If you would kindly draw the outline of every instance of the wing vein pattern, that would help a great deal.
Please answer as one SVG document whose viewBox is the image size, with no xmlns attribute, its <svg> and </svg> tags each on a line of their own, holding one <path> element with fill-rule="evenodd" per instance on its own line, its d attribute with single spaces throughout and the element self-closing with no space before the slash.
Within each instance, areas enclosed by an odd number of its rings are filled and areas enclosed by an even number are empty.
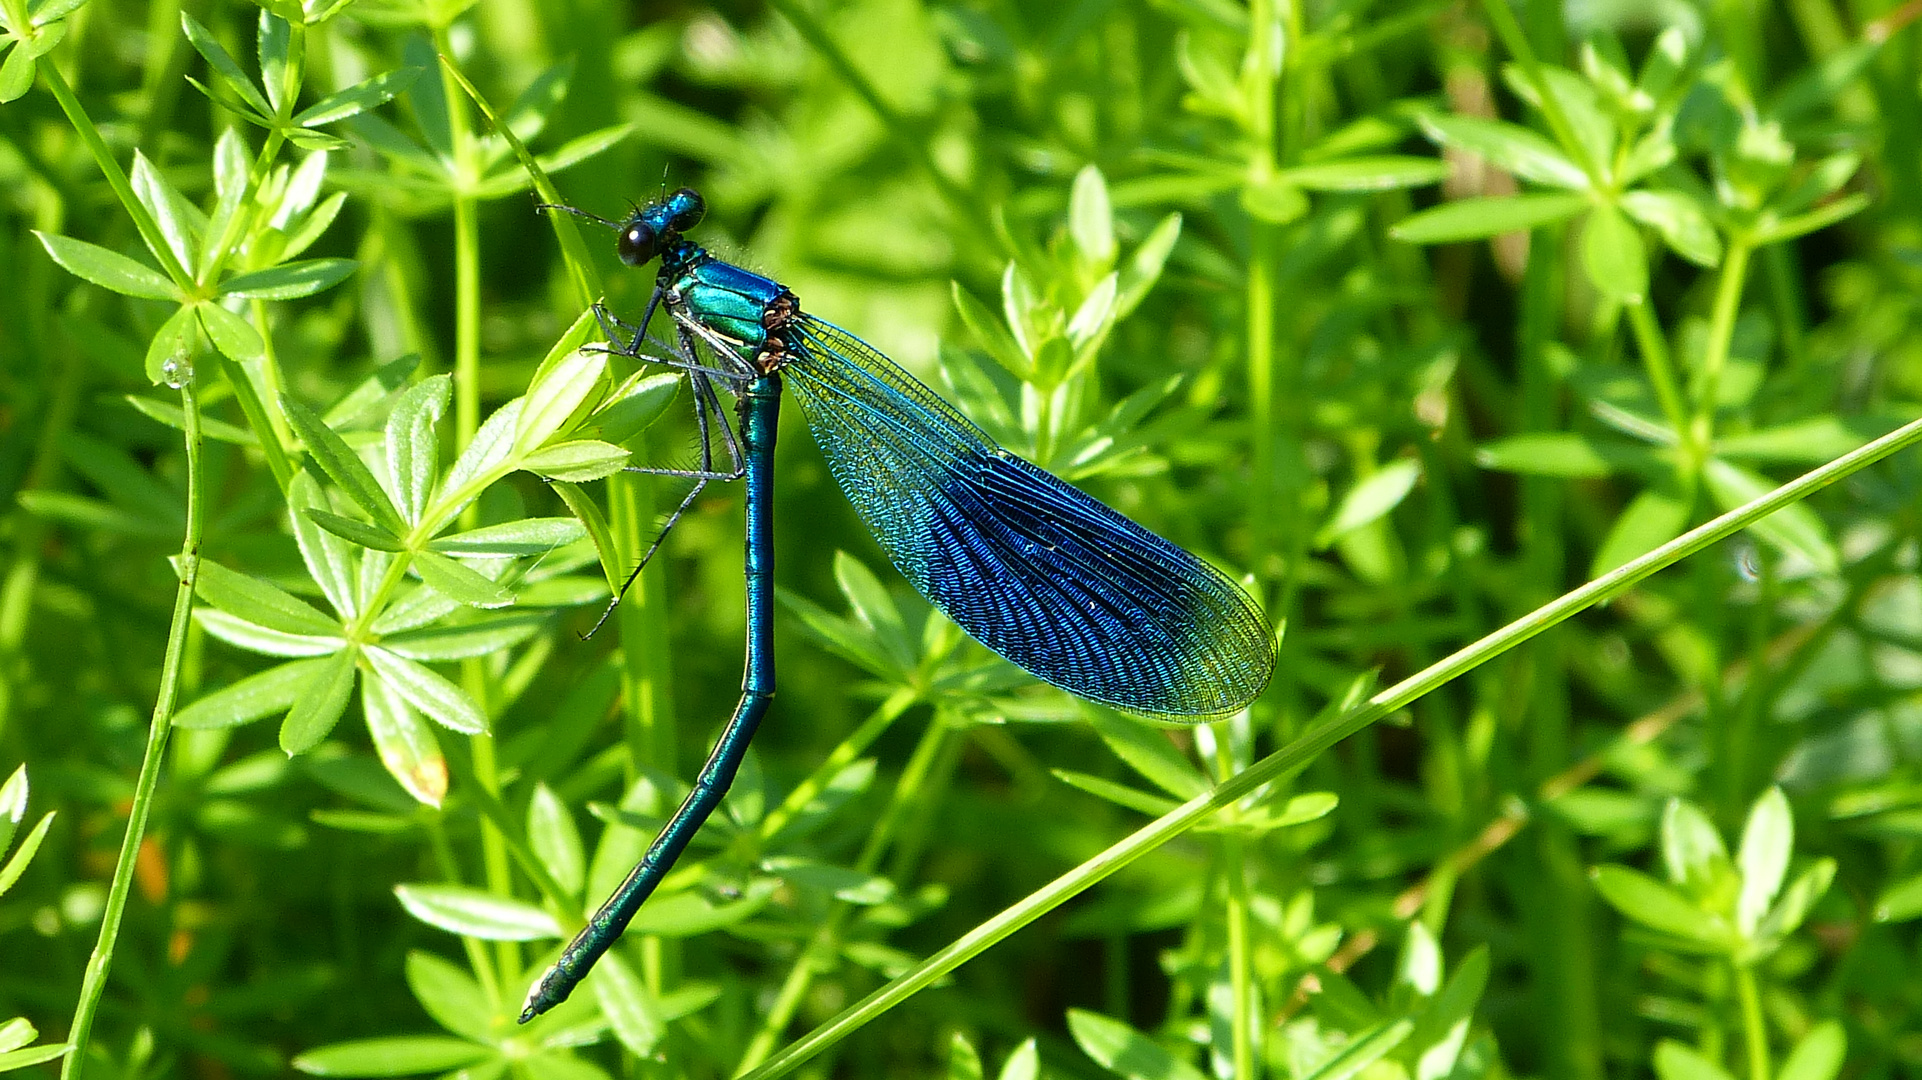
<svg viewBox="0 0 1922 1080">
<path fill-rule="evenodd" d="M 801 315 L 786 384 L 801 399 L 813 434 L 845 494 L 903 575 L 969 634 L 1037 677 L 1085 698 L 1144 714 L 1177 718 L 1219 715 L 1244 706 L 1264 688 L 1273 667 L 1272 640 L 1265 620 L 1242 590 L 1212 567 L 1058 478 L 999 447 L 967 419 L 880 353 L 833 325 Z"/>
</svg>

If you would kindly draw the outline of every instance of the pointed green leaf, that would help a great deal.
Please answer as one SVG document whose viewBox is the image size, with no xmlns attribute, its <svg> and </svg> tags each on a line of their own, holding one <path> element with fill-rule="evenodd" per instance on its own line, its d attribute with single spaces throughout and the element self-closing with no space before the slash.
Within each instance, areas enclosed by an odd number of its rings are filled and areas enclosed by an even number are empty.
<svg viewBox="0 0 1922 1080">
<path fill-rule="evenodd" d="M 489 730 L 486 715 L 466 692 L 449 680 L 421 664 L 382 647 L 369 645 L 363 651 L 374 671 L 415 708 L 448 728 L 466 734 L 479 734 Z"/>
<path fill-rule="evenodd" d="M 1291 167 L 1281 171 L 1280 177 L 1301 188 L 1312 191 L 1349 192 L 1368 192 L 1401 189 L 1438 183 L 1447 178 L 1449 170 L 1446 163 L 1436 158 L 1395 155 L 1350 157 Z"/>
<path fill-rule="evenodd" d="M 25 1017 L 15 1017 L 0 1024 L 0 1053 L 8 1053 L 30 1044 L 38 1037 L 38 1030 Z M 4 850 L 4 844 L 0 844 L 0 850 Z"/>
<path fill-rule="evenodd" d="M 1325 547 L 1342 537 L 1383 517 L 1401 503 L 1413 489 L 1422 474 L 1420 460 L 1412 458 L 1400 458 L 1385 465 L 1360 481 L 1344 496 L 1335 513 L 1316 535 L 1316 547 Z"/>
<path fill-rule="evenodd" d="M 1167 259 L 1180 235 L 1183 219 L 1179 213 L 1171 213 L 1160 221 L 1120 270 L 1118 279 L 1119 291 L 1115 307 L 1116 320 L 1124 318 L 1135 310 L 1160 278 Z"/>
<path fill-rule="evenodd" d="M 274 111 L 251 80 L 208 30 L 190 15 L 184 12 L 181 16 L 182 27 L 190 43 L 206 59 L 219 87 L 225 89 L 263 118 L 271 117 Z"/>
<path fill-rule="evenodd" d="M 1111 205 L 1105 180 L 1098 168 L 1092 164 L 1083 167 L 1076 175 L 1070 195 L 1068 218 L 1069 236 L 1087 264 L 1101 270 L 1111 266 L 1117 256 Z"/>
<path fill-rule="evenodd" d="M 1017 1046 L 1005 1062 L 997 1080 L 1040 1080 L 1040 1066 L 1036 1041 L 1033 1037 L 1029 1037 Z"/>
<path fill-rule="evenodd" d="M 1723 839 L 1713 823 L 1697 805 L 1684 799 L 1672 798 L 1665 805 L 1661 828 L 1662 857 L 1669 881 L 1699 894 L 1707 892 L 1719 876 L 1732 866 Z"/>
<path fill-rule="evenodd" d="M 136 196 L 152 217 L 179 265 L 190 270 L 194 266 L 196 249 L 206 217 L 154 167 L 144 154 L 136 149 L 130 177 Z"/>
<path fill-rule="evenodd" d="M 1840 570 L 1841 559 L 1825 525 L 1815 511 L 1804 502 L 1787 506 L 1749 526 L 1755 535 L 1779 550 L 1804 560 L 1821 573 L 1833 574 Z M 1766 478 L 1728 462 L 1712 458 L 1704 466 L 1704 479 L 1717 504 L 1726 511 L 1774 489 L 1774 483 Z"/>
<path fill-rule="evenodd" d="M 604 392 L 607 375 L 607 353 L 577 349 L 550 365 L 544 365 L 530 386 L 518 420 L 513 446 L 524 453 L 536 449 L 569 428 Z"/>
<path fill-rule="evenodd" d="M 4 895 L 20 877 L 37 852 L 56 817 L 55 813 L 50 811 L 42 816 L 34 827 L 20 843 L 4 865 L 0 867 L 0 895 Z"/>
<path fill-rule="evenodd" d="M 1208 790 L 1209 782 L 1193 762 L 1173 746 L 1164 730 L 1131 720 L 1108 708 L 1084 702 L 1082 707 L 1099 736 L 1117 756 L 1142 776 L 1177 798 L 1185 801 Z"/>
<path fill-rule="evenodd" d="M 1479 239 L 1551 225 L 1571 218 L 1590 204 L 1584 195 L 1572 194 L 1533 194 L 1456 200 L 1409 216 L 1390 229 L 1390 237 L 1406 242 L 1420 244 L 1448 243 Z"/>
<path fill-rule="evenodd" d="M 309 471 L 303 470 L 294 474 L 289 486 L 288 501 L 292 529 L 305 566 L 331 604 L 343 617 L 352 618 L 359 610 L 356 593 L 358 587 L 359 559 L 342 538 L 319 527 L 308 514 L 312 511 L 330 512 L 327 497 L 318 480 Z"/>
<path fill-rule="evenodd" d="M 476 482 L 499 467 L 512 454 L 514 434 L 525 399 L 516 398 L 498 410 L 485 421 L 451 468 L 443 487 L 444 497 L 459 495 L 464 497 L 463 505 L 480 494 Z"/>
<path fill-rule="evenodd" d="M 1067 1017 L 1068 1028 L 1077 1046 L 1099 1065 L 1126 1080 L 1207 1080 L 1204 1074 L 1185 1061 L 1173 1056 L 1158 1043 L 1125 1023 L 1094 1012 L 1070 1008 Z"/>
<path fill-rule="evenodd" d="M 1490 973 L 1490 948 L 1484 943 L 1470 952 L 1418 1019 L 1417 1028 L 1411 1035 L 1411 1044 L 1420 1051 L 1413 1080 L 1445 1080 L 1453 1074 L 1474 1016 L 1474 1011 L 1486 987 Z"/>
<path fill-rule="evenodd" d="M 473 623 L 435 626 L 392 634 L 381 638 L 380 645 L 408 659 L 433 662 L 471 658 L 497 653 L 524 642 L 549 623 L 550 617 L 546 612 L 530 611 L 489 616 Z"/>
<path fill-rule="evenodd" d="M 1793 846 L 1793 819 L 1787 800 L 1779 787 L 1771 787 L 1756 802 L 1750 812 L 1737 852 L 1737 865 L 1743 878 L 1737 910 L 1737 927 L 1746 935 L 1752 935 L 1780 891 Z"/>
<path fill-rule="evenodd" d="M 439 473 L 439 445 L 436 427 L 451 397 L 452 379 L 447 376 L 436 376 L 425 380 L 401 394 L 386 424 L 385 445 L 388 469 L 396 502 L 403 518 L 410 523 L 418 523 L 430 500 Z"/>
<path fill-rule="evenodd" d="M 336 633 L 327 635 L 309 635 L 293 634 L 265 627 L 211 607 L 197 607 L 192 616 L 214 637 L 242 649 L 271 656 L 304 657 L 331 655 L 344 646 L 345 640 Z"/>
<path fill-rule="evenodd" d="M 256 329 L 244 319 L 223 307 L 219 303 L 210 301 L 197 304 L 193 308 L 207 337 L 219 352 L 238 363 L 255 363 L 265 357 L 265 343 Z"/>
<path fill-rule="evenodd" d="M 571 893 L 577 893 L 583 885 L 585 874 L 585 857 L 580 835 L 573 818 L 565 805 L 543 781 L 536 784 L 528 809 L 527 834 L 529 845 L 556 882 Z"/>
<path fill-rule="evenodd" d="M 619 589 L 626 572 L 621 566 L 619 549 L 614 540 L 608 523 L 596 504 L 575 485 L 557 482 L 549 486 L 576 516 L 592 540 L 611 595 Z"/>
<path fill-rule="evenodd" d="M 625 443 L 645 430 L 658 420 L 675 398 L 682 376 L 676 372 L 648 374 L 636 371 L 620 388 L 609 394 L 607 401 L 593 412 L 589 428 L 582 433 L 616 445 Z"/>
<path fill-rule="evenodd" d="M 292 1066 L 303 1073 L 326 1077 L 367 1078 L 398 1077 L 465 1069 L 493 1058 L 498 1052 L 489 1046 L 447 1036 L 401 1036 L 331 1044 L 307 1051 L 294 1058 Z"/>
<path fill-rule="evenodd" d="M 299 691 L 292 708 L 279 729 L 280 748 L 290 756 L 306 752 L 319 744 L 338 722 L 352 697 L 357 671 L 357 650 L 351 646 L 320 662 L 306 687 Z"/>
<path fill-rule="evenodd" d="M 525 471 L 550 479 L 578 483 L 604 478 L 622 470 L 631 458 L 629 452 L 619 446 L 593 439 L 581 439 L 551 444 L 532 451 L 523 458 L 521 464 Z"/>
<path fill-rule="evenodd" d="M 1659 1080 L 1735 1080 L 1732 1076 L 1717 1063 L 1694 1049 L 1673 1040 L 1663 1039 L 1656 1047 L 1653 1058 L 1653 1064 Z"/>
<path fill-rule="evenodd" d="M 1299 187 L 1280 178 L 1261 183 L 1242 186 L 1239 198 L 1240 206 L 1257 220 L 1277 225 L 1287 224 L 1298 219 L 1308 212 L 1309 202 Z"/>
<path fill-rule="evenodd" d="M 1607 901 L 1625 916 L 1648 927 L 1672 935 L 1707 951 L 1721 951 L 1729 945 L 1727 928 L 1719 917 L 1698 908 L 1676 889 L 1630 868 L 1617 865 L 1604 865 L 1593 870 L 1592 875 L 1597 889 Z"/>
<path fill-rule="evenodd" d="M 1591 211 L 1582 229 L 1581 244 L 1582 259 L 1590 282 L 1602 295 L 1624 302 L 1637 302 L 1645 296 L 1648 285 L 1647 253 L 1639 233 L 1623 214 L 1613 206 L 1599 205 Z"/>
<path fill-rule="evenodd" d="M 1657 230 L 1671 249 L 1698 266 L 1712 268 L 1720 264 L 1722 248 L 1720 239 L 1706 215 L 1692 199 L 1678 192 L 1642 189 L 1625 193 L 1621 198 L 1622 209 L 1631 217 Z"/>
<path fill-rule="evenodd" d="M 398 537 L 376 526 L 316 508 L 310 508 L 304 511 L 306 517 L 316 525 L 335 536 L 366 548 L 388 552 L 401 552 L 407 550 L 404 542 Z"/>
<path fill-rule="evenodd" d="M 280 395 L 281 407 L 295 433 L 303 442 L 316 463 L 350 499 L 371 517 L 374 522 L 395 536 L 405 535 L 408 529 L 381 486 L 366 465 L 351 448 L 306 405 L 284 393 Z"/>
<path fill-rule="evenodd" d="M 481 1043 L 494 1038 L 491 1021 L 496 1011 L 480 986 L 467 972 L 436 955 L 413 949 L 406 955 L 405 974 L 409 988 L 431 1018 L 450 1031 Z"/>
<path fill-rule="evenodd" d="M 1525 127 L 1504 121 L 1460 114 L 1424 111 L 1416 118 L 1429 138 L 1443 145 L 1481 157 L 1492 165 L 1521 179 L 1576 191 L 1584 190 L 1590 185 L 1584 172 L 1548 139 Z"/>
<path fill-rule="evenodd" d="M 267 628 L 291 634 L 315 636 L 334 636 L 340 633 L 340 624 L 309 605 L 267 582 L 231 570 L 211 560 L 202 560 L 199 566 L 196 591 L 207 602 L 222 611 Z"/>
<path fill-rule="evenodd" d="M 10 103 L 26 95 L 31 88 L 36 70 L 35 57 L 27 47 L 19 46 L 7 51 L 4 61 L 0 61 L 0 104 Z M 0 1055 L 0 1061 L 6 1061 L 12 1055 Z M 61 28 L 63 34 L 66 23 L 55 24 Z"/>
<path fill-rule="evenodd" d="M 956 309 L 962 320 L 979 344 L 1003 367 L 1018 378 L 1025 380 L 1031 377 L 1033 372 L 1032 362 L 1003 322 L 955 281 L 951 283 L 951 292 Z"/>
<path fill-rule="evenodd" d="M 181 307 L 163 323 L 150 343 L 144 361 L 145 375 L 154 385 L 178 385 L 181 372 L 191 372 L 196 354 L 199 350 L 199 324 L 194 305 Z"/>
<path fill-rule="evenodd" d="M 220 295 L 245 299 L 286 300 L 313 295 L 337 284 L 349 277 L 359 265 L 352 260 L 337 258 L 323 258 L 293 262 L 237 275 L 221 283 Z"/>
<path fill-rule="evenodd" d="M 494 608 L 512 605 L 516 601 L 513 592 L 495 581 L 457 561 L 431 551 L 414 552 L 414 567 L 427 585 L 451 599 L 472 607 Z"/>
<path fill-rule="evenodd" d="M 50 256 L 60 266 L 76 276 L 117 293 L 146 299 L 165 300 L 179 299 L 181 294 L 166 276 L 129 257 L 100 246 L 51 233 L 33 230 Z"/>
<path fill-rule="evenodd" d="M 1403 1019 L 1395 1022 L 1384 1020 L 1352 1036 L 1347 1045 L 1337 1054 L 1308 1075 L 1307 1080 L 1348 1080 L 1393 1051 L 1414 1029 L 1414 1021 Z"/>
<path fill-rule="evenodd" d="M 1791 1051 L 1775 1080 L 1835 1080 L 1845 1062 L 1847 1041 L 1845 1029 L 1838 1021 L 1828 1020 L 1812 1026 Z"/>
<path fill-rule="evenodd" d="M 1151 817 L 1159 817 L 1175 809 L 1180 804 L 1172 799 L 1147 793 L 1107 779 L 1072 770 L 1051 769 L 1052 775 L 1073 787 L 1123 807 Z"/>
<path fill-rule="evenodd" d="M 386 103 L 409 88 L 425 69 L 409 66 L 381 73 L 352 86 L 329 95 L 293 116 L 293 122 L 303 127 L 312 127 L 345 119 Z"/>
<path fill-rule="evenodd" d="M 0 1072 L 22 1069 L 58 1059 L 67 1054 L 72 1048 L 69 1044 L 61 1043 L 24 1048 L 0 1054 Z M 4 87 L 4 75 L 0 72 L 0 87 Z M 0 102 L 8 100 L 0 97 Z"/>
<path fill-rule="evenodd" d="M 421 804 L 438 808 L 446 796 L 448 788 L 448 767 L 432 729 L 396 690 L 382 678 L 370 677 L 362 680 L 362 704 L 372 742 L 384 768 L 407 793 Z"/>
<path fill-rule="evenodd" d="M 666 1033 L 666 1019 L 662 1016 L 660 1006 L 645 984 L 633 971 L 618 951 L 610 951 L 596 963 L 590 982 L 616 1038 L 628 1052 L 644 1059 L 651 1055 Z"/>
<path fill-rule="evenodd" d="M 218 728 L 235 726 L 287 711 L 313 680 L 317 672 L 331 662 L 330 658 L 298 660 L 276 666 L 242 679 L 225 688 L 202 697 L 175 716 L 173 723 L 178 727 L 192 729 Z"/>
<path fill-rule="evenodd" d="M 404 909 L 415 918 L 431 926 L 459 935 L 494 941 L 531 941 L 563 936 L 561 928 L 552 916 L 529 903 L 462 886 L 430 884 L 401 884 L 394 891 Z"/>
<path fill-rule="evenodd" d="M 1651 488 L 1640 493 L 1620 514 L 1599 548 L 1590 569 L 1591 576 L 1598 577 L 1665 543 L 1681 533 L 1687 524 L 1688 507 L 1679 497 L 1663 489 Z"/>
<path fill-rule="evenodd" d="M 584 526 L 573 518 L 527 518 L 520 520 L 476 529 L 439 538 L 430 543 L 430 549 L 449 555 L 513 557 L 544 555 L 556 548 L 579 540 L 587 533 Z"/>
</svg>

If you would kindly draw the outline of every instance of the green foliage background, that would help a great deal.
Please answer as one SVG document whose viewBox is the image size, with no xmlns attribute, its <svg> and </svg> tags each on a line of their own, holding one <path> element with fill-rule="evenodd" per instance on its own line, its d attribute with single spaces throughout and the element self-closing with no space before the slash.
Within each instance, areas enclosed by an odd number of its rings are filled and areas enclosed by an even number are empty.
<svg viewBox="0 0 1922 1080">
<path fill-rule="evenodd" d="M 0 1018 L 0 1069 L 120 1079 L 285 1073 L 557 1078 L 777 1075 L 1469 1080 L 1490 1077 L 1834 1080 L 1922 1070 L 1922 593 L 1912 452 L 1846 478 L 1512 653 L 1494 645 L 1372 715 L 1362 701 L 1573 588 L 1922 414 L 1922 52 L 1913 3 L 1661 4 L 805 0 L 729 4 L 404 0 L 226 3 L 0 0 L 8 31 L 0 67 L 0 563 Z M 776 491 L 780 698 L 726 807 L 611 959 L 562 1010 L 517 1029 L 520 995 L 670 810 L 736 696 L 742 627 L 740 506 L 722 486 L 694 505 L 602 633 L 581 635 L 686 488 L 614 468 L 694 460 L 686 391 L 581 345 L 592 299 L 634 318 L 652 287 L 591 223 L 536 213 L 524 143 L 558 200 L 611 219 L 669 186 L 697 185 L 712 209 L 695 237 L 888 352 L 1005 443 L 1248 582 L 1281 635 L 1274 683 L 1249 712 L 1202 727 L 1155 727 L 1049 692 L 957 633 L 892 573 L 789 408 Z M 934 987 L 785 1048 L 944 946 L 968 962 Z M 1275 782 L 1190 829 L 1142 825 L 1248 775 Z M 989 947 L 961 937 L 998 913 L 1029 927 Z M 1128 837 L 1146 856 L 1092 885 Z M 1009 907 L 1063 873 L 1063 895 Z"/>
</svg>

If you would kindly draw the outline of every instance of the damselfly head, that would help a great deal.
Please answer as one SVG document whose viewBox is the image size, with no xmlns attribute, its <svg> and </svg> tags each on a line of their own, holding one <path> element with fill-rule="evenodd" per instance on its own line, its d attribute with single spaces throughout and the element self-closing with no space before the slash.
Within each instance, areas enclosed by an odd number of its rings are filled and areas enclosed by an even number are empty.
<svg viewBox="0 0 1922 1080">
<path fill-rule="evenodd" d="M 616 252 L 625 264 L 638 267 L 650 262 L 683 233 L 697 226 L 705 214 L 705 203 L 701 196 L 691 188 L 682 188 L 635 212 L 621 227 Z"/>
<path fill-rule="evenodd" d="M 622 228 L 617 244 L 617 253 L 622 262 L 630 266 L 639 267 L 651 261 L 658 255 L 661 237 L 657 230 L 644 219 L 645 211 L 629 220 Z"/>
</svg>

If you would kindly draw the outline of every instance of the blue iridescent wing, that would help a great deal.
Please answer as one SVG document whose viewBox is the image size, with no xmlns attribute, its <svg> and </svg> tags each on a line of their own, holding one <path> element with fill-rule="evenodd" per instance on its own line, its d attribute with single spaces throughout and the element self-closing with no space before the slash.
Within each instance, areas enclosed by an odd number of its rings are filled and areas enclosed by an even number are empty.
<svg viewBox="0 0 1922 1080">
<path fill-rule="evenodd" d="M 1275 661 L 1267 623 L 1246 594 L 1220 572 L 1074 487 L 998 446 L 939 397 L 868 345 L 828 323 L 801 315 L 792 362 L 784 369 L 789 389 L 802 400 L 813 433 L 842 489 L 903 575 L 970 635 L 1037 677 L 1082 697 L 1139 713 L 1178 718 L 1220 715 L 1243 707 L 1264 689 Z"/>
</svg>

